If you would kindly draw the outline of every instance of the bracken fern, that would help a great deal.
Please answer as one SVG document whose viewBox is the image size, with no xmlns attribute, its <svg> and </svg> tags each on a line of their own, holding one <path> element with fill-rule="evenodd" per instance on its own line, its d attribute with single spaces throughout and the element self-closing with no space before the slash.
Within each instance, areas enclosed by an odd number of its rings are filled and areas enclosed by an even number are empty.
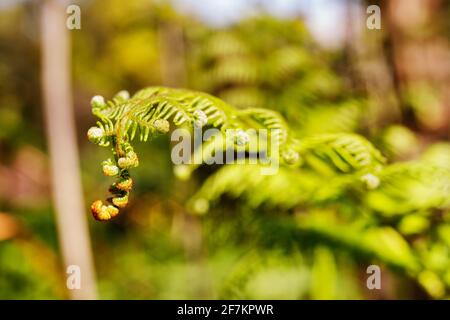
<svg viewBox="0 0 450 320">
<path fill-rule="evenodd" d="M 109 220 L 118 214 L 120 209 L 126 207 L 133 182 L 129 170 L 139 165 L 139 159 L 131 143 L 137 138 L 142 141 L 148 141 L 157 135 L 169 132 L 171 123 L 180 127 L 212 127 L 220 129 L 224 134 L 227 129 L 235 129 L 235 145 L 241 145 L 247 143 L 248 137 L 240 140 L 246 134 L 243 130 L 252 129 L 264 129 L 271 130 L 283 154 L 289 154 L 295 158 L 295 139 L 291 137 L 289 128 L 283 118 L 277 113 L 271 110 L 257 109 L 239 110 L 219 99 L 207 94 L 188 90 L 159 87 L 150 87 L 139 91 L 132 97 L 125 91 L 119 92 L 111 101 L 105 102 L 102 96 L 96 96 L 91 100 L 93 114 L 99 118 L 97 126 L 89 129 L 88 134 L 89 140 L 101 146 L 112 148 L 113 157 L 102 163 L 104 175 L 118 178 L 110 187 L 111 196 L 108 200 L 109 204 L 105 205 L 101 200 L 95 201 L 91 207 L 94 217 L 99 220 Z"/>
</svg>

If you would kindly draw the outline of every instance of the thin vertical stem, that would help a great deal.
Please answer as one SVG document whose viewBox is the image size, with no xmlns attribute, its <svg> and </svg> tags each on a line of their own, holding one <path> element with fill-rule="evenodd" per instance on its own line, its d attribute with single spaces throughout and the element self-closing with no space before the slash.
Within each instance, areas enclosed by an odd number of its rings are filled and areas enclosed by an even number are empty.
<svg viewBox="0 0 450 320">
<path fill-rule="evenodd" d="M 40 23 L 42 39 L 42 61 L 42 85 L 49 152 L 50 152 L 53 195 L 53 199 L 56 211 L 58 232 L 65 266 L 74 265 L 79 266 L 81 273 L 81 288 L 70 290 L 71 299 L 96 299 L 96 290 L 94 270 L 87 223 L 86 221 L 79 168 L 78 155 L 71 90 L 70 75 L 70 41 L 68 31 L 66 27 L 66 16 L 65 9 L 60 2 L 53 0 L 44 0 L 42 4 L 41 19 Z"/>
</svg>

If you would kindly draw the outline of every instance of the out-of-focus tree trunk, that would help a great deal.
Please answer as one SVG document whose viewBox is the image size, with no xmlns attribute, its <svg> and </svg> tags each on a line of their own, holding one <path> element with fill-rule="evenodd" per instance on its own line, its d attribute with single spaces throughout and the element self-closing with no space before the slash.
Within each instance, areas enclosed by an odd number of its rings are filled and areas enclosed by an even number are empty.
<svg viewBox="0 0 450 320">
<path fill-rule="evenodd" d="M 158 33 L 158 38 L 161 55 L 160 59 L 161 77 L 162 83 L 167 86 L 176 87 L 183 87 L 186 82 L 185 47 L 182 28 L 174 23 L 162 23 L 159 28 Z"/>
<path fill-rule="evenodd" d="M 402 116 L 399 98 L 395 89 L 395 80 L 393 77 L 389 60 L 385 53 L 384 43 L 385 37 L 384 30 L 385 28 L 383 12 L 381 18 L 381 24 L 382 30 L 371 30 L 367 29 L 366 25 L 368 1 L 362 3 L 358 13 L 355 8 L 353 14 L 359 14 L 363 17 L 359 24 L 353 23 L 353 27 L 358 28 L 362 31 L 360 34 L 352 33 L 353 37 L 347 41 L 347 48 L 349 51 L 350 59 L 354 64 L 358 81 L 364 84 L 365 89 L 368 93 L 369 103 L 367 113 L 367 123 L 370 133 L 374 134 L 378 127 L 382 127 L 387 123 L 398 122 L 402 122 Z M 351 0 L 348 2 L 349 8 Z M 369 3 L 374 5 L 374 2 Z"/>
<path fill-rule="evenodd" d="M 58 232 L 65 266 L 74 265 L 79 266 L 81 273 L 81 288 L 70 290 L 71 299 L 96 299 L 96 293 L 95 278 L 87 222 L 85 218 L 84 204 L 79 169 L 78 154 L 70 82 L 70 41 L 68 31 L 66 27 L 66 13 L 61 1 L 51 0 L 44 0 L 42 4 L 41 19 L 40 23 L 42 40 L 42 84 L 49 152 L 50 151 L 53 198 L 56 211 Z"/>
<path fill-rule="evenodd" d="M 442 13 L 446 2 L 439 0 L 397 0 L 395 1 L 383 1 L 389 30 L 387 34 L 391 48 L 393 65 L 393 73 L 398 84 L 398 89 L 404 97 L 410 99 L 405 103 L 412 104 L 415 109 L 417 120 L 422 129 L 442 138 L 448 137 L 450 127 L 449 123 L 450 111 L 450 45 L 448 39 L 442 35 L 442 22 L 449 18 Z"/>
</svg>

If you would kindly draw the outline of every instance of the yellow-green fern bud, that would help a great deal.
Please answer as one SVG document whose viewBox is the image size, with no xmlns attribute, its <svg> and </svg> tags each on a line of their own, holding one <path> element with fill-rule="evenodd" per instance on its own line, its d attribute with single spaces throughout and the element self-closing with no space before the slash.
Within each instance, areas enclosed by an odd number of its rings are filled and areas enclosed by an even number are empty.
<svg viewBox="0 0 450 320">
<path fill-rule="evenodd" d="M 103 204 L 101 200 L 96 200 L 91 206 L 91 211 L 95 219 L 101 221 L 106 221 L 111 219 L 119 214 L 119 209 L 111 205 L 106 206 L 104 205 Z"/>
<path fill-rule="evenodd" d="M 92 97 L 91 102 L 91 106 L 94 108 L 100 108 L 106 105 L 105 101 L 103 97 L 99 95 L 95 95 L 97 96 Z"/>
<path fill-rule="evenodd" d="M 130 95 L 128 91 L 127 90 L 123 90 L 119 92 L 113 97 L 116 98 L 117 98 L 121 100 L 128 100 L 130 97 Z"/>
<path fill-rule="evenodd" d="M 167 133 L 170 129 L 170 125 L 168 121 L 164 119 L 158 119 L 153 122 L 154 129 L 155 128 L 158 132 L 163 133 Z"/>
<path fill-rule="evenodd" d="M 114 205 L 115 206 L 119 208 L 125 208 L 127 206 L 128 202 L 128 194 L 123 195 L 125 196 L 117 197 L 113 197 L 111 201 Z"/>
<path fill-rule="evenodd" d="M 122 178 L 114 184 L 113 183 L 113 187 L 117 188 L 119 190 L 123 191 L 127 191 L 127 192 L 131 190 L 133 185 L 133 181 L 132 178 L 128 177 L 129 178 Z"/>
<path fill-rule="evenodd" d="M 118 159 L 118 166 L 123 169 L 137 167 L 139 163 L 137 155 L 135 152 L 132 151 L 128 153 L 126 157 L 122 157 Z"/>
<path fill-rule="evenodd" d="M 361 177 L 361 181 L 363 181 L 368 189 L 375 189 L 379 186 L 380 182 L 379 178 L 376 176 L 370 173 L 366 174 Z"/>
<path fill-rule="evenodd" d="M 114 176 L 118 175 L 120 170 L 119 167 L 116 166 L 110 158 L 102 163 L 102 169 L 105 176 Z"/>
<path fill-rule="evenodd" d="M 195 110 L 193 114 L 194 118 L 194 126 L 197 128 L 201 128 L 207 124 L 208 122 L 208 118 L 206 114 L 201 110 Z"/>
<path fill-rule="evenodd" d="M 300 157 L 299 153 L 292 149 L 287 149 L 282 152 L 282 157 L 285 162 L 290 165 L 293 165 L 298 163 L 300 159 Z"/>
<path fill-rule="evenodd" d="M 99 144 L 102 140 L 103 138 L 105 133 L 103 129 L 98 127 L 92 127 L 88 130 L 87 135 L 88 139 L 92 142 L 96 144 Z"/>
</svg>

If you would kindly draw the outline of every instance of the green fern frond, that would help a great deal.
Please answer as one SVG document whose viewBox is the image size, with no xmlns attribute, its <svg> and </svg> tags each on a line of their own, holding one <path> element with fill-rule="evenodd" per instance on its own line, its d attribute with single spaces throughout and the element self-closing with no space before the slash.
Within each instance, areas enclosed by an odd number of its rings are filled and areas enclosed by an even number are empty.
<svg viewBox="0 0 450 320">
<path fill-rule="evenodd" d="M 272 207 L 277 207 L 286 210 L 299 204 L 311 201 L 314 193 L 322 184 L 322 179 L 316 175 L 287 168 L 280 168 L 276 175 L 262 175 L 260 165 L 227 165 L 222 168 L 212 175 L 205 181 L 200 189 L 189 202 L 189 207 L 196 213 L 202 214 L 206 213 L 202 209 L 208 208 L 222 196 L 226 194 L 234 198 L 242 198 L 247 202 L 250 207 L 255 208 L 265 205 Z"/>
<path fill-rule="evenodd" d="M 233 196 L 238 197 L 242 194 L 247 194 L 251 197 L 250 202 L 254 205 L 266 202 L 288 208 L 303 202 L 307 199 L 312 202 L 329 200 L 337 197 L 346 188 L 350 185 L 365 182 L 369 188 L 376 188 L 379 182 L 376 174 L 382 167 L 385 161 L 380 152 L 368 141 L 364 137 L 354 134 L 328 134 L 315 136 L 298 141 L 291 138 L 287 141 L 280 139 L 284 144 L 281 151 L 285 163 L 289 164 L 289 151 L 293 152 L 298 163 L 300 157 L 305 163 L 320 175 L 309 174 L 303 170 L 301 174 L 294 170 L 285 172 L 283 167 L 276 176 L 261 176 L 260 167 L 254 165 L 237 167 L 229 166 L 220 170 L 208 179 L 195 198 L 201 201 L 212 201 L 218 199 L 221 195 L 231 191 Z M 258 110 L 251 109 L 240 111 L 240 113 L 256 116 L 261 124 L 271 128 L 286 128 L 284 120 L 276 114 L 264 112 L 264 115 L 260 115 Z M 338 176 L 338 172 L 352 174 L 348 176 Z M 323 184 L 324 174 L 329 180 L 327 184 Z M 192 171 L 196 167 L 191 167 L 184 170 Z"/>
<path fill-rule="evenodd" d="M 245 55 L 248 51 L 248 47 L 237 37 L 231 32 L 224 31 L 222 32 L 217 32 L 212 35 L 205 44 L 203 52 L 207 57 L 215 59 L 219 59 L 225 57 L 240 55 Z"/>
<path fill-rule="evenodd" d="M 450 208 L 450 172 L 444 168 L 437 167 L 423 162 L 394 164 L 379 170 L 376 175 L 372 173 L 356 172 L 354 174 L 338 175 L 326 178 L 326 184 L 323 176 L 311 171 L 281 167 L 276 175 L 262 176 L 259 165 L 233 166 L 227 166 L 222 168 L 208 178 L 200 189 L 188 203 L 194 212 L 201 213 L 197 208 L 208 208 L 223 195 L 228 195 L 234 198 L 240 198 L 253 208 L 264 206 L 286 210 L 301 205 L 317 205 L 321 203 L 331 203 L 347 195 L 348 191 L 352 192 L 366 207 L 384 216 L 391 216 L 428 210 Z M 207 204 L 199 207 L 197 203 Z"/>
<path fill-rule="evenodd" d="M 311 54 L 303 48 L 295 46 L 286 46 L 274 51 L 267 59 L 267 64 L 265 64 L 265 72 L 268 81 L 285 81 L 305 71 L 314 67 L 315 61 Z"/>
<path fill-rule="evenodd" d="M 378 188 L 368 193 L 366 197 L 366 202 L 369 207 L 376 211 L 388 216 L 400 215 L 422 210 L 445 208 L 450 207 L 450 170 L 440 167 L 438 167 L 424 161 L 399 163 L 389 166 L 384 170 L 379 173 L 380 184 Z"/>
<path fill-rule="evenodd" d="M 190 205 L 193 210 L 198 212 L 196 203 L 207 203 L 207 206 L 203 205 L 199 208 L 209 207 L 211 202 L 218 200 L 224 193 L 236 198 L 243 197 L 250 206 L 255 208 L 263 204 L 284 209 L 288 209 L 301 204 L 309 204 L 332 201 L 342 195 L 349 188 L 364 190 L 378 187 L 379 180 L 376 174 L 383 167 L 384 159 L 377 149 L 373 147 L 371 143 L 361 136 L 353 134 L 330 134 L 311 137 L 303 140 L 286 142 L 284 151 L 291 150 L 298 153 L 305 163 L 305 167 L 300 169 L 284 167 L 280 167 L 276 175 L 263 176 L 259 165 L 227 166 L 222 168 L 208 178 L 202 187 L 190 201 Z M 259 120 L 269 126 L 278 126 L 278 117 L 270 118 L 270 113 Z M 337 174 L 341 171 L 346 175 Z M 254 111 L 248 110 L 249 115 Z M 328 180 L 325 184 L 324 179 Z"/>
<path fill-rule="evenodd" d="M 317 135 L 302 139 L 297 150 L 309 165 L 318 171 L 328 174 L 336 170 L 340 172 L 348 173 L 361 170 L 377 170 L 385 163 L 385 159 L 381 154 L 370 142 L 360 135 L 347 133 L 341 134 L 329 134 Z"/>
<path fill-rule="evenodd" d="M 239 87 L 228 88 L 221 91 L 219 95 L 221 99 L 239 108 L 243 109 L 252 107 L 253 108 L 259 108 L 263 107 L 266 103 L 267 98 L 265 94 L 253 86 L 237 86 Z"/>
<path fill-rule="evenodd" d="M 280 114 L 274 111 L 265 109 L 249 108 L 251 109 L 246 109 L 239 112 L 242 116 L 243 115 L 247 116 L 253 119 L 263 128 L 269 130 L 273 130 L 278 132 L 277 139 L 280 144 L 282 144 L 286 142 L 288 135 L 287 130 L 288 126 L 285 120 L 281 116 Z"/>
<path fill-rule="evenodd" d="M 411 247 L 399 233 L 390 227 L 368 227 L 363 225 L 353 224 L 338 224 L 330 221 L 326 223 L 313 217 L 306 216 L 298 220 L 297 229 L 300 239 L 314 234 L 321 243 L 325 244 L 345 250 L 352 251 L 366 260 L 376 259 L 390 266 L 404 271 L 411 276 L 416 276 L 420 270 L 421 266 Z"/>
<path fill-rule="evenodd" d="M 207 94 L 188 90 L 159 87 L 150 87 L 138 91 L 131 99 L 126 91 L 122 91 L 111 100 L 106 103 L 102 97 L 97 96 L 92 99 L 92 113 L 99 118 L 98 126 L 89 129 L 88 138 L 93 142 L 102 146 L 112 146 L 113 158 L 106 161 L 103 165 L 105 175 L 119 177 L 111 189 L 113 196 L 109 201 L 113 204 L 108 206 L 96 201 L 91 210 L 98 220 L 107 220 L 118 214 L 116 209 L 124 207 L 128 201 L 128 195 L 131 189 L 132 182 L 128 170 L 139 165 L 138 157 L 130 143 L 137 137 L 142 141 L 146 141 L 160 134 L 167 133 L 170 129 L 170 122 L 176 126 L 189 127 L 214 127 L 220 129 L 224 135 L 227 129 L 237 130 L 233 139 L 236 147 L 248 145 L 250 138 L 242 130 L 265 128 L 273 131 L 282 150 L 289 149 L 294 138 L 288 138 L 290 131 L 285 121 L 277 114 L 271 110 L 254 109 L 243 112 L 219 99 Z"/>
<path fill-rule="evenodd" d="M 286 117 L 296 119 L 297 126 L 295 129 L 296 133 L 301 137 L 305 137 L 316 134 L 353 132 L 359 127 L 362 116 L 362 101 L 354 100 L 349 99 L 341 102 L 337 102 L 333 104 L 321 104 L 317 105 L 312 108 L 308 108 L 304 107 L 299 110 L 288 111 Z M 291 99 L 287 95 L 286 100 Z"/>
<path fill-rule="evenodd" d="M 426 149 L 421 158 L 421 161 L 432 164 L 432 165 L 444 168 L 450 171 L 450 143 L 446 142 L 439 142 L 434 144 L 433 144 Z"/>
<path fill-rule="evenodd" d="M 259 68 L 258 69 L 259 64 L 255 60 L 248 58 L 228 58 L 228 59 L 221 61 L 210 71 L 209 76 L 209 80 L 214 86 L 218 87 L 225 86 L 228 84 L 235 84 L 246 85 L 253 84 L 257 83 L 260 78 L 261 74 Z"/>
</svg>

